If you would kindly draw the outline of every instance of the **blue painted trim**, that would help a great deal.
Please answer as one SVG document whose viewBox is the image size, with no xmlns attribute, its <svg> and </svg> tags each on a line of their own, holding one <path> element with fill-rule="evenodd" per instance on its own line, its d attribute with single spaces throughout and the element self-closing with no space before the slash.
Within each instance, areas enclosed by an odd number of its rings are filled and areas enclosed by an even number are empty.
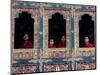
<svg viewBox="0 0 100 75">
<path fill-rule="evenodd" d="M 71 33 L 71 41 L 70 39 L 71 43 L 71 49 L 75 48 L 74 47 L 74 16 L 71 16 L 71 31 L 70 29 Z"/>
<path fill-rule="evenodd" d="M 39 49 L 42 49 L 43 47 L 43 17 L 41 16 L 39 16 L 39 31 L 38 29 L 39 33 L 39 38 L 38 42 L 39 46 Z M 40 33 L 41 33 L 41 34 L 40 35 Z"/>
</svg>

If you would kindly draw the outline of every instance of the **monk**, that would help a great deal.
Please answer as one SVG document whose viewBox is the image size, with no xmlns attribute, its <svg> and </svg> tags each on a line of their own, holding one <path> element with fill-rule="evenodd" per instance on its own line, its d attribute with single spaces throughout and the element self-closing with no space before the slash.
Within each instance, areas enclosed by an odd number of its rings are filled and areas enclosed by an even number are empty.
<svg viewBox="0 0 100 75">
<path fill-rule="evenodd" d="M 60 48 L 66 48 L 66 39 L 64 35 L 61 37 L 61 41 L 58 46 Z"/>
<path fill-rule="evenodd" d="M 49 48 L 56 48 L 56 46 L 54 44 L 54 40 L 52 39 L 50 39 L 49 44 Z"/>
<path fill-rule="evenodd" d="M 84 38 L 85 47 L 90 48 L 94 47 L 93 46 L 92 42 L 91 44 L 88 37 L 87 36 L 85 37 Z"/>
<path fill-rule="evenodd" d="M 33 48 L 33 45 L 29 39 L 29 35 L 27 34 L 25 34 L 24 37 L 24 41 L 22 45 L 22 48 Z"/>
</svg>

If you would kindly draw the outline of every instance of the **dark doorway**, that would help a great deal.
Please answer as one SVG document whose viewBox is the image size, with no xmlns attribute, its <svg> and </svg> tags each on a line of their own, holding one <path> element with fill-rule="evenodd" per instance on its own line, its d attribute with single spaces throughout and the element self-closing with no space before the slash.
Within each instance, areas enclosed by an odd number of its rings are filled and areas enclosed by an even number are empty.
<svg viewBox="0 0 100 75">
<path fill-rule="evenodd" d="M 48 46 L 50 49 L 50 40 L 52 45 L 52 42 L 54 42 L 52 47 L 61 48 L 59 47 L 64 47 L 65 49 L 66 43 L 66 20 L 62 17 L 64 16 L 59 13 L 55 13 L 54 16 L 53 14 L 51 20 L 50 18 L 48 23 L 49 25 L 49 29 L 48 27 L 49 36 L 48 34 L 49 40 Z M 60 45 L 61 43 L 61 39 L 65 41 L 64 44 L 65 45 Z M 63 37 L 63 38 L 62 39 L 62 37 Z"/>
<path fill-rule="evenodd" d="M 24 12 L 20 13 L 19 12 L 19 17 L 17 18 L 15 18 L 15 32 L 14 43 L 14 47 L 15 49 L 20 48 L 32 48 L 33 47 L 34 37 L 34 19 L 31 18 L 31 14 L 30 14 L 27 12 L 22 11 Z M 26 43 L 24 42 L 26 37 L 27 40 L 28 38 L 28 42 Z M 23 46 L 25 43 L 25 47 Z"/>
<path fill-rule="evenodd" d="M 92 47 L 94 46 L 94 21 L 92 21 L 92 17 L 90 15 L 86 14 L 84 14 L 81 18 L 81 20 L 79 22 L 79 47 Z M 86 46 L 86 42 L 88 42 L 87 46 Z"/>
</svg>

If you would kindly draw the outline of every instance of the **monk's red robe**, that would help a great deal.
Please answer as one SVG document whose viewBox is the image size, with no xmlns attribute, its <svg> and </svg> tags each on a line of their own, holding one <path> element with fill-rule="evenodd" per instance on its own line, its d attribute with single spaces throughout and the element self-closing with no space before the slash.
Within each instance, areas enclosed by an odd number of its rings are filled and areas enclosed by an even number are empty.
<svg viewBox="0 0 100 75">
<path fill-rule="evenodd" d="M 94 46 L 92 45 L 94 44 L 90 43 L 85 46 L 88 48 L 92 48 Z"/>
<path fill-rule="evenodd" d="M 28 40 L 24 41 L 24 42 L 22 46 L 22 48 L 33 48 L 33 44 Z"/>
<path fill-rule="evenodd" d="M 58 48 L 66 48 L 66 43 L 59 43 Z"/>
</svg>

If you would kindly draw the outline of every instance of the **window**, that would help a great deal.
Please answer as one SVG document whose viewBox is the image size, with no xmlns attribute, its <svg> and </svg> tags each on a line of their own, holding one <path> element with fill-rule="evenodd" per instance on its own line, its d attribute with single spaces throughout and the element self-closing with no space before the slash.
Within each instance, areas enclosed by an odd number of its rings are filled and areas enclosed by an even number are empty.
<svg viewBox="0 0 100 75">
<path fill-rule="evenodd" d="M 49 19 L 49 24 L 48 33 L 49 31 L 48 38 L 49 36 L 48 42 L 49 40 L 48 44 L 48 47 L 51 48 L 66 48 L 66 20 L 62 17 L 64 16 L 59 13 L 55 13 L 54 16 L 53 14 L 51 19 Z"/>
<path fill-rule="evenodd" d="M 14 39 L 15 43 L 14 41 L 14 47 L 15 49 L 24 48 L 33 48 L 34 46 L 33 47 L 34 38 L 34 34 L 33 36 L 34 32 L 34 19 L 31 18 L 31 14 L 28 13 L 23 11 L 22 13 L 19 13 L 19 17 L 17 18 L 15 18 L 15 35 Z"/>
<path fill-rule="evenodd" d="M 85 47 L 90 48 L 94 47 L 94 21 L 92 21 L 92 17 L 90 15 L 86 14 L 84 14 L 81 18 L 81 20 L 79 22 L 79 47 Z"/>
</svg>

